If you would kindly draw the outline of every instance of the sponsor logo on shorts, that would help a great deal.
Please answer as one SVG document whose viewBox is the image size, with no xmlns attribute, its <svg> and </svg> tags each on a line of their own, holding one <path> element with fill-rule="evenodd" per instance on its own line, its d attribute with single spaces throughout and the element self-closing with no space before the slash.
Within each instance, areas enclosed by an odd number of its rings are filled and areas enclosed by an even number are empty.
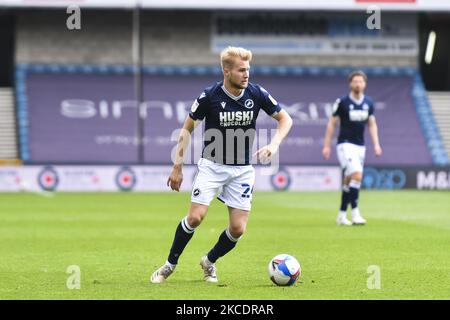
<svg viewBox="0 0 450 320">
<path fill-rule="evenodd" d="M 200 189 L 197 188 L 193 190 L 193 196 L 195 197 L 199 196 L 201 192 Z"/>
</svg>

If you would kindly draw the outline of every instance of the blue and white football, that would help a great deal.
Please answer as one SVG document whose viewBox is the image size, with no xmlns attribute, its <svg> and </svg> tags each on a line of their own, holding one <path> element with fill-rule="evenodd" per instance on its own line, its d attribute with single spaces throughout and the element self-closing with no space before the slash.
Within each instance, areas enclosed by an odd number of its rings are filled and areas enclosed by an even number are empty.
<svg viewBox="0 0 450 320">
<path fill-rule="evenodd" d="M 295 257 L 287 254 L 281 254 L 274 257 L 270 262 L 268 268 L 270 278 L 276 285 L 281 286 L 290 286 L 295 284 L 301 274 L 301 268 L 300 264 Z"/>
</svg>

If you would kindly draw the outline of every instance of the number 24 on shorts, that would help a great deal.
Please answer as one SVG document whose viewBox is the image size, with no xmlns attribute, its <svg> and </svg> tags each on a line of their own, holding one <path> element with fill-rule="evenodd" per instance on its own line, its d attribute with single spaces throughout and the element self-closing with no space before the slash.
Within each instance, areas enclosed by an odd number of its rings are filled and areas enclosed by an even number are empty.
<svg viewBox="0 0 450 320">
<path fill-rule="evenodd" d="M 253 187 L 252 187 L 248 184 L 241 184 L 242 187 L 246 189 L 244 191 L 241 196 L 241 197 L 246 198 L 250 198 L 252 193 L 253 193 Z"/>
</svg>

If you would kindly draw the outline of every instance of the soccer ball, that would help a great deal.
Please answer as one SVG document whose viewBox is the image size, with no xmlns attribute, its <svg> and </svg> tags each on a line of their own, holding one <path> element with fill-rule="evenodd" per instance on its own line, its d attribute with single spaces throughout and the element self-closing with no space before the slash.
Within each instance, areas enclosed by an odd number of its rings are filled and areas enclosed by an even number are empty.
<svg viewBox="0 0 450 320">
<path fill-rule="evenodd" d="M 268 270 L 270 278 L 276 285 L 281 286 L 290 286 L 295 284 L 301 273 L 301 267 L 299 263 L 296 258 L 290 255 L 286 254 L 281 254 L 274 257 L 270 262 L 268 266 Z"/>
</svg>

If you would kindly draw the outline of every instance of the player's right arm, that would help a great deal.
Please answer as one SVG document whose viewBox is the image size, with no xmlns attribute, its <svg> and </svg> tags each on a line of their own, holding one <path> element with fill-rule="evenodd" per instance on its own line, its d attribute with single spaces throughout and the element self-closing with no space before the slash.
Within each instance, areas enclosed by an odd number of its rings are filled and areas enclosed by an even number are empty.
<svg viewBox="0 0 450 320">
<path fill-rule="evenodd" d="M 322 152 L 323 157 L 327 160 L 330 158 L 331 152 L 331 143 L 335 128 L 339 120 L 339 118 L 335 116 L 332 116 L 328 122 L 327 126 L 324 140 L 324 144 Z"/>
<path fill-rule="evenodd" d="M 333 114 L 327 124 L 322 152 L 323 157 L 327 160 L 330 158 L 331 152 L 331 143 L 334 132 L 336 126 L 339 121 L 339 116 L 338 111 L 339 113 L 340 100 L 338 99 L 335 103 L 333 107 Z"/>
<path fill-rule="evenodd" d="M 168 179 L 167 184 L 173 190 L 179 192 L 180 187 L 183 180 L 182 168 L 184 159 L 184 156 L 189 145 L 191 135 L 197 125 L 201 123 L 201 121 L 205 116 L 205 107 L 207 103 L 206 94 L 202 93 L 200 96 L 193 104 L 190 112 L 186 119 L 180 132 L 177 144 L 173 168 L 171 173 Z"/>
<path fill-rule="evenodd" d="M 179 192 L 180 187 L 183 180 L 182 168 L 183 164 L 184 156 L 189 145 L 191 135 L 196 126 L 199 121 L 195 121 L 190 117 L 188 116 L 185 121 L 180 133 L 177 144 L 176 152 L 172 171 L 168 179 L 167 184 L 173 190 Z"/>
</svg>

